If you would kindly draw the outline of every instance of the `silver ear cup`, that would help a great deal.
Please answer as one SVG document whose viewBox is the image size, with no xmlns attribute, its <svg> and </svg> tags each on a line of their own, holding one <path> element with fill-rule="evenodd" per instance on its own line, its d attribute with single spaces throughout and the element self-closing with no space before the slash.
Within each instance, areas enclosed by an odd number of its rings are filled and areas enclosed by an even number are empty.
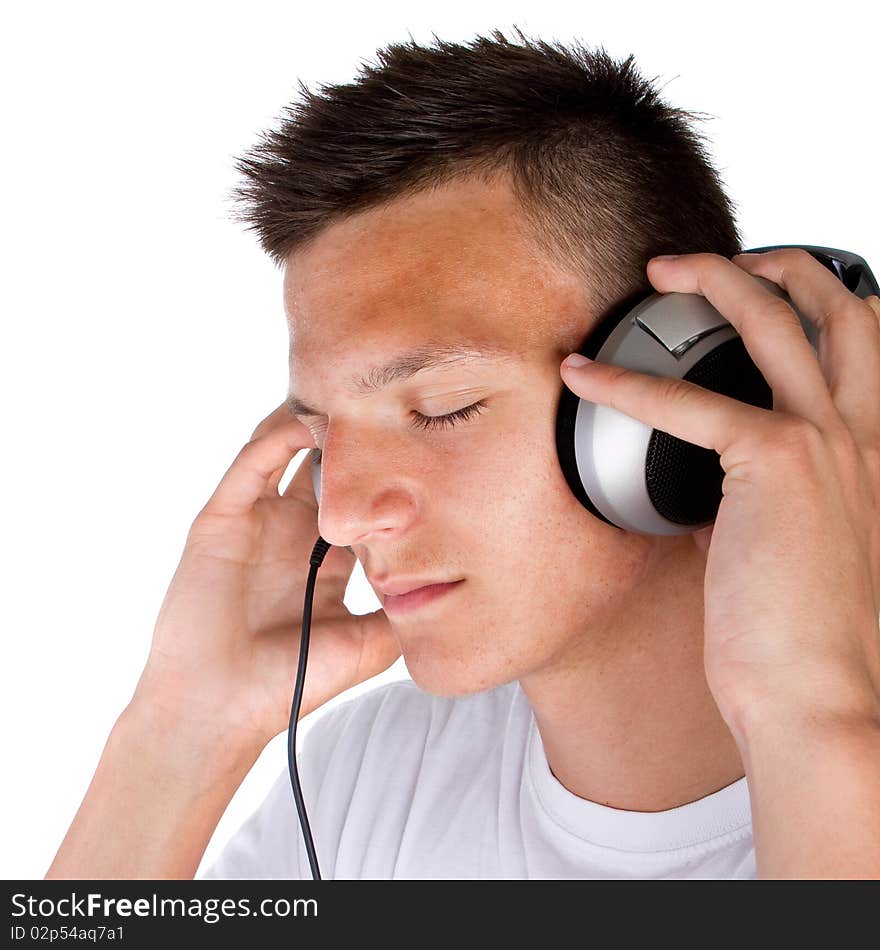
<svg viewBox="0 0 880 950">
<path fill-rule="evenodd" d="M 611 408 L 581 399 L 564 386 L 558 410 L 556 435 L 559 460 L 569 486 L 582 504 L 600 519 L 625 530 L 658 535 L 690 534 L 714 521 L 722 496 L 723 472 L 717 452 L 684 441 Z M 715 392 L 766 409 L 772 408 L 772 392 L 749 356 L 737 331 L 701 294 L 668 293 L 652 295 L 609 316 L 585 342 L 582 351 L 591 358 L 657 377 L 681 378 Z M 787 295 L 775 283 L 756 277 L 770 292 L 791 304 L 815 350 L 818 340 L 816 327 L 800 315 Z"/>
</svg>

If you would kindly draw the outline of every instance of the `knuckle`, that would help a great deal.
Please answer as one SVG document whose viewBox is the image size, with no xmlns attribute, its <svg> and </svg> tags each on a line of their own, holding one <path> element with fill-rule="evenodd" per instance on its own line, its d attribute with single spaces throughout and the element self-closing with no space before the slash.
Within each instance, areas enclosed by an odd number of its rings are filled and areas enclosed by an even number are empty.
<svg viewBox="0 0 880 950">
<path fill-rule="evenodd" d="M 240 448 L 236 457 L 236 462 L 245 460 L 257 450 L 256 442 L 258 441 L 259 437 L 257 437 L 250 440 L 242 446 Z"/>
<path fill-rule="evenodd" d="M 833 451 L 835 458 L 843 462 L 848 469 L 854 472 L 858 469 L 859 461 L 861 455 L 860 448 L 853 433 L 844 422 L 832 430 L 826 437 Z"/>
<path fill-rule="evenodd" d="M 186 540 L 186 547 L 191 548 L 195 547 L 204 540 L 205 531 L 214 514 L 212 503 L 210 499 L 203 507 L 192 521 L 188 530 Z"/>
<path fill-rule="evenodd" d="M 738 267 L 732 261 L 719 254 L 711 252 L 702 252 L 694 255 L 698 265 L 695 272 L 698 291 L 706 296 L 716 284 L 722 279 L 724 270 Z"/>
<path fill-rule="evenodd" d="M 743 334 L 751 333 L 756 335 L 766 330 L 768 321 L 777 324 L 788 324 L 792 327 L 800 329 L 801 325 L 794 308 L 781 298 L 768 293 L 766 302 L 760 308 L 750 309 L 743 318 Z"/>
<path fill-rule="evenodd" d="M 863 320 L 868 320 L 872 322 L 876 322 L 876 318 L 872 307 L 866 300 L 859 298 L 851 293 L 848 300 L 848 306 L 844 308 L 844 312 L 854 317 L 857 317 Z"/>
<path fill-rule="evenodd" d="M 880 326 L 877 322 L 877 317 L 880 312 L 880 299 L 874 297 L 863 299 L 855 298 L 859 301 L 857 305 L 863 318 L 876 325 Z M 876 305 L 870 301 L 876 301 Z"/>
<path fill-rule="evenodd" d="M 836 306 L 832 309 L 824 308 L 820 316 L 820 327 L 826 327 L 832 321 L 840 322 L 844 319 L 861 323 L 868 322 L 869 326 L 878 326 L 877 319 L 871 305 L 865 301 L 850 294 L 851 299 L 842 305 Z"/>
<path fill-rule="evenodd" d="M 709 265 L 714 266 L 729 264 L 730 260 L 719 253 L 713 252 L 699 252 L 696 256 L 703 262 Z"/>
<path fill-rule="evenodd" d="M 660 397 L 662 401 L 679 405 L 686 400 L 691 399 L 696 391 L 698 395 L 698 387 L 693 387 L 687 382 L 675 377 L 664 379 L 661 390 Z"/>
<path fill-rule="evenodd" d="M 794 309 L 787 301 L 772 294 L 771 298 L 767 301 L 766 310 L 774 319 L 793 321 L 800 324 Z"/>
<path fill-rule="evenodd" d="M 802 273 L 804 269 L 817 263 L 810 253 L 802 248 L 784 248 L 772 253 L 778 255 L 778 283 L 782 286 L 788 286 L 788 281 L 792 274 Z M 783 301 L 779 301 L 786 306 L 788 310 L 794 313 L 793 309 Z"/>
<path fill-rule="evenodd" d="M 809 252 L 802 248 L 789 248 L 781 251 L 782 259 L 788 263 L 793 267 L 800 269 L 815 261 L 813 257 Z"/>
<path fill-rule="evenodd" d="M 253 431 L 247 444 L 250 444 L 276 429 L 278 425 L 277 419 L 266 419 L 261 422 Z"/>
<path fill-rule="evenodd" d="M 713 252 L 702 252 L 697 255 L 698 261 L 703 269 L 707 269 L 714 272 L 737 265 L 732 265 L 732 261 L 720 254 Z"/>
<path fill-rule="evenodd" d="M 259 423 L 253 431 L 249 441 L 253 441 L 274 430 L 292 418 L 286 400 L 277 407 Z"/>
<path fill-rule="evenodd" d="M 603 365 L 603 370 L 606 374 L 606 381 L 610 386 L 614 386 L 626 380 L 630 375 L 630 371 L 625 367 L 618 364 L 607 363 Z"/>
<path fill-rule="evenodd" d="M 769 437 L 786 451 L 802 456 L 812 456 L 823 443 L 823 435 L 817 426 L 810 420 L 799 416 L 790 415 L 778 424 L 777 431 Z"/>
</svg>

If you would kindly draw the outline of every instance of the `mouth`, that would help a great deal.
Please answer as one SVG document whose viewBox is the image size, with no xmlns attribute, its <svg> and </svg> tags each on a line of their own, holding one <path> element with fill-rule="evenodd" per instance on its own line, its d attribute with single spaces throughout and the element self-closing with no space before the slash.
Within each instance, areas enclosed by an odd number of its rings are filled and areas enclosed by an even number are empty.
<svg viewBox="0 0 880 950">
<path fill-rule="evenodd" d="M 427 585 L 399 595 L 386 595 L 383 604 L 383 609 L 387 612 L 396 615 L 413 611 L 433 603 L 446 596 L 464 583 L 464 579 L 453 582 Z"/>
</svg>

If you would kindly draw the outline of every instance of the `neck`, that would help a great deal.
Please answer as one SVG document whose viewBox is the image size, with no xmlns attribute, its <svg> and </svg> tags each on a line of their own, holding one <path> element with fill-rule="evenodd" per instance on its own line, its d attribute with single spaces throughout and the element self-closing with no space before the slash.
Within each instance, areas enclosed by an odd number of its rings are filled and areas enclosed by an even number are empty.
<svg viewBox="0 0 880 950">
<path fill-rule="evenodd" d="M 688 537 L 671 548 L 658 551 L 654 570 L 639 584 L 637 596 L 599 632 L 589 627 L 562 657 L 519 680 L 532 707 L 550 768 L 559 782 L 576 796 L 617 809 L 648 812 L 666 810 L 700 799 L 743 777 L 744 770 L 738 748 L 708 689 L 703 668 L 703 585 L 705 558 Z"/>
</svg>

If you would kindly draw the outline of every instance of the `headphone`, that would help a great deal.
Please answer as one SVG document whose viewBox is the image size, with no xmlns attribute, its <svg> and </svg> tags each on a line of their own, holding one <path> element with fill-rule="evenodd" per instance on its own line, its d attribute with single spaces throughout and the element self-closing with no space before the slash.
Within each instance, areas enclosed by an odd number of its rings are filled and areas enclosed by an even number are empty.
<svg viewBox="0 0 880 950">
<path fill-rule="evenodd" d="M 572 493 L 590 513 L 609 524 L 638 534 L 671 535 L 694 532 L 714 522 L 722 497 L 723 471 L 718 453 L 675 437 L 611 408 L 584 400 L 563 384 L 556 415 L 555 440 L 559 464 Z M 742 338 L 728 320 L 702 295 L 674 292 L 665 294 L 640 292 L 620 302 L 594 327 L 577 351 L 593 360 L 656 376 L 679 378 L 758 407 L 772 410 L 772 391 L 745 348 Z M 801 248 L 809 252 L 860 298 L 880 294 L 880 287 L 864 259 L 849 251 L 810 245 L 777 245 L 751 249 L 748 253 L 760 253 L 783 248 Z M 796 313 L 813 348 L 818 353 L 818 329 L 800 313 L 788 295 L 774 282 L 755 276 L 766 289 L 789 304 Z M 320 505 L 321 452 L 313 449 L 311 463 L 315 497 Z"/>
</svg>

